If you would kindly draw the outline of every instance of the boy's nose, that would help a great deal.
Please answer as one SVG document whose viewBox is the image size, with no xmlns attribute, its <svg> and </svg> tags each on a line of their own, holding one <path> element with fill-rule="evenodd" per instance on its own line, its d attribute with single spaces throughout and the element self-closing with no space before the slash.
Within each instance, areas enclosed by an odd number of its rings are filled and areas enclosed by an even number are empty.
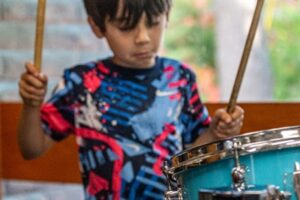
<svg viewBox="0 0 300 200">
<path fill-rule="evenodd" d="M 145 25 L 141 25 L 137 27 L 137 30 L 135 40 L 136 44 L 144 44 L 149 42 L 150 40 L 150 38 L 148 30 L 146 26 Z"/>
</svg>

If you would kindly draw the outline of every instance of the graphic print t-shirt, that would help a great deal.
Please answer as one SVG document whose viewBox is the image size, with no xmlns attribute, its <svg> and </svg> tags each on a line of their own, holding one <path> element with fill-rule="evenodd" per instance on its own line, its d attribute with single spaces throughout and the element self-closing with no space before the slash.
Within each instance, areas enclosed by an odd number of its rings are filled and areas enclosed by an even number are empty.
<svg viewBox="0 0 300 200">
<path fill-rule="evenodd" d="M 185 65 L 172 59 L 157 57 L 155 66 L 148 69 L 131 69 L 116 65 L 109 58 L 102 60 L 81 65 L 65 70 L 62 81 L 49 101 L 43 105 L 41 115 L 45 132 L 56 141 L 62 140 L 71 134 L 75 135 L 78 147 L 81 174 L 85 191 L 85 200 L 114 199 L 128 199 L 132 200 L 143 199 L 163 199 L 163 194 L 167 190 L 165 178 L 161 169 L 164 161 L 182 150 L 185 145 L 193 142 L 210 123 L 210 119 L 206 107 L 201 103 L 196 84 L 194 74 Z"/>
</svg>

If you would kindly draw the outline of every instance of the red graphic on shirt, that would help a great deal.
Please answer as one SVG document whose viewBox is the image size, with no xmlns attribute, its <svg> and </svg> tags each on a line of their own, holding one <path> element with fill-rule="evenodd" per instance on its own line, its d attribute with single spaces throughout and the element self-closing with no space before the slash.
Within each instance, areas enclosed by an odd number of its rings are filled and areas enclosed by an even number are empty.
<svg viewBox="0 0 300 200">
<path fill-rule="evenodd" d="M 96 70 L 91 70 L 93 71 L 90 71 L 85 74 L 84 73 L 83 79 L 84 77 L 83 83 L 84 81 L 84 85 L 89 91 L 89 92 L 93 93 L 97 90 L 101 83 L 101 79 L 97 76 L 97 74 Z"/>
<path fill-rule="evenodd" d="M 89 185 L 87 187 L 87 192 L 90 194 L 94 196 L 95 195 L 100 191 L 105 190 L 109 190 L 109 185 L 108 181 L 96 175 L 95 173 L 91 172 L 90 171 L 89 178 Z"/>
<path fill-rule="evenodd" d="M 200 99 L 199 95 L 197 91 L 196 84 L 193 84 L 192 89 L 192 93 L 194 94 L 189 101 L 189 104 L 192 105 L 196 103 L 196 102 L 199 103 Z"/>
<path fill-rule="evenodd" d="M 178 92 L 172 95 L 170 95 L 169 99 L 171 100 L 175 100 L 179 101 L 181 99 L 182 95 L 180 92 Z"/>
<path fill-rule="evenodd" d="M 171 65 L 167 66 L 164 70 L 165 71 L 163 71 L 167 78 L 167 79 L 171 79 L 173 76 L 175 70 L 173 66 Z"/>
<path fill-rule="evenodd" d="M 109 68 L 107 68 L 101 61 L 97 66 L 100 71 L 104 74 L 108 75 L 110 72 Z"/>
<path fill-rule="evenodd" d="M 169 87 L 171 88 L 184 87 L 187 85 L 187 80 L 185 79 L 180 79 L 182 80 L 177 80 L 179 81 L 169 83 Z"/>
<path fill-rule="evenodd" d="M 165 159 L 169 154 L 169 152 L 167 148 L 162 146 L 162 144 L 170 134 L 174 133 L 176 128 L 175 127 L 175 126 L 170 124 L 166 124 L 162 133 L 156 139 L 154 143 L 154 147 L 153 148 L 154 150 L 159 152 L 159 156 L 156 161 L 154 165 L 153 164 L 153 169 L 155 173 L 161 176 L 163 174 L 161 168 Z"/>
<path fill-rule="evenodd" d="M 70 132 L 73 128 L 73 126 L 67 121 L 66 121 L 62 115 L 53 104 L 47 103 L 49 104 L 45 104 L 42 109 L 42 120 L 47 121 L 49 124 L 49 128 L 57 132 L 61 132 L 66 133 Z"/>
<path fill-rule="evenodd" d="M 112 178 L 112 182 L 113 200 L 118 200 L 120 199 L 121 185 L 121 172 L 123 164 L 124 158 L 122 148 L 117 142 L 115 139 L 110 137 L 103 133 L 83 128 L 80 128 L 76 129 L 76 135 L 77 135 L 84 138 L 97 140 L 106 143 L 109 147 L 118 157 L 118 158 L 114 163 Z M 98 186 L 94 187 L 100 190 L 98 192 L 100 192 L 103 187 L 96 187 Z M 95 192 L 97 193 L 97 191 L 93 190 L 92 189 L 93 193 Z"/>
</svg>

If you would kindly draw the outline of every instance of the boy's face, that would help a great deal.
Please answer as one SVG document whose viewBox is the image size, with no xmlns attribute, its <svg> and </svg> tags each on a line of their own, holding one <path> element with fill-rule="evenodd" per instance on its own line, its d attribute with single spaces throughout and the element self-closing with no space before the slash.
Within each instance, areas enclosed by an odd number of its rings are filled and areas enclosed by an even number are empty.
<svg viewBox="0 0 300 200">
<path fill-rule="evenodd" d="M 153 25 L 150 26 L 147 18 L 144 12 L 136 27 L 132 29 L 123 29 L 124 25 L 122 19 L 118 16 L 122 16 L 119 8 L 117 15 L 116 20 L 112 21 L 107 20 L 105 25 L 106 31 L 102 33 L 98 28 L 99 34 L 95 33 L 100 37 L 105 37 L 113 53 L 113 59 L 114 63 L 118 64 L 125 67 L 134 68 L 148 68 L 152 67 L 155 63 L 155 58 L 159 50 L 162 40 L 165 28 L 167 27 L 168 19 L 168 14 L 166 13 L 160 15 L 155 17 Z"/>
</svg>

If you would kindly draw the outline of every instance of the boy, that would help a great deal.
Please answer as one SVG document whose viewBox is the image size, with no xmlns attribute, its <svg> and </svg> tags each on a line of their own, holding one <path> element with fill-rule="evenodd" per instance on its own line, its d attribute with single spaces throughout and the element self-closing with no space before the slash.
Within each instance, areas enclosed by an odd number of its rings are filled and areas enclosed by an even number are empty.
<svg viewBox="0 0 300 200">
<path fill-rule="evenodd" d="M 22 155 L 27 159 L 32 159 L 41 155 L 49 149 L 55 141 L 61 140 L 71 134 L 75 134 L 79 153 L 80 165 L 86 200 L 111 199 L 163 199 L 163 194 L 166 189 L 165 180 L 161 168 L 164 160 L 179 152 L 188 145 L 195 144 L 201 144 L 238 134 L 243 123 L 243 110 L 237 106 L 233 113 L 229 114 L 223 109 L 218 109 L 212 120 L 208 115 L 207 109 L 201 102 L 197 89 L 194 74 L 183 64 L 174 60 L 157 56 L 168 20 L 172 0 L 85 0 L 89 24 L 97 37 L 106 39 L 113 53 L 112 57 L 101 60 L 80 65 L 65 70 L 62 82 L 58 86 L 55 92 L 48 102 L 42 104 L 46 93 L 47 77 L 37 72 L 32 64 L 26 64 L 26 72 L 22 74 L 19 84 L 20 92 L 24 105 L 19 130 L 19 142 Z"/>
</svg>

